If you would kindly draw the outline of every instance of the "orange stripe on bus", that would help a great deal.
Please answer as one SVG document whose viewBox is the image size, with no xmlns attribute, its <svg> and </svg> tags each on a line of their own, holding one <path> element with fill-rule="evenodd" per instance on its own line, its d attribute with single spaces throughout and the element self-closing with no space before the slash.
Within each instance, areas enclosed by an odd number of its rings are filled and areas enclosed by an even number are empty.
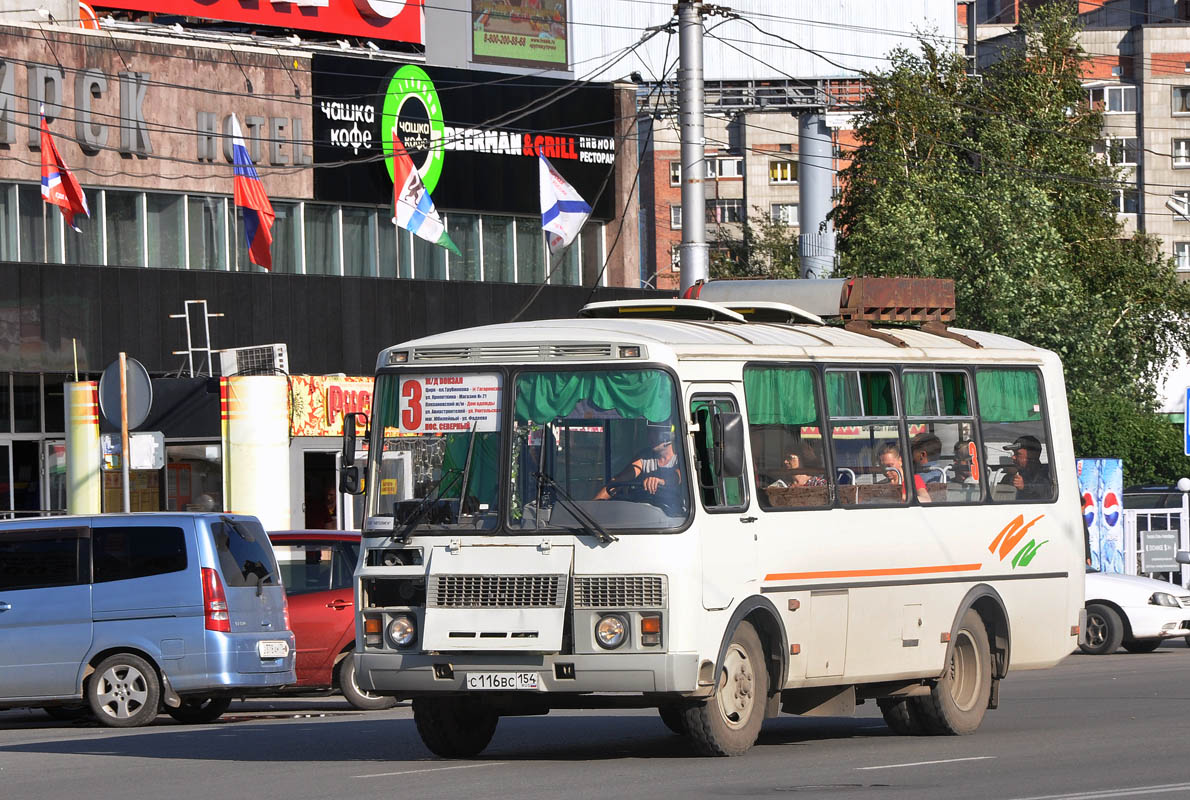
<svg viewBox="0 0 1190 800">
<path fill-rule="evenodd" d="M 983 564 L 952 564 L 933 566 L 855 570 L 824 571 L 770 574 L 765 576 L 765 581 L 833 578 L 872 577 L 902 575 L 912 575 L 974 571 L 979 570 Z"/>
</svg>

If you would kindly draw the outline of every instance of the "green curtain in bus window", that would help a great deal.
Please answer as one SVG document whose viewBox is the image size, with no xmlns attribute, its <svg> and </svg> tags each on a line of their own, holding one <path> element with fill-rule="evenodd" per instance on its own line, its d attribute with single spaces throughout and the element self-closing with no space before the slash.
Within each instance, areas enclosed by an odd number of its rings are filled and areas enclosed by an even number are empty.
<svg viewBox="0 0 1190 800">
<path fill-rule="evenodd" d="M 893 416 L 896 412 L 891 373 L 883 372 L 860 372 L 861 386 L 866 416 Z"/>
<path fill-rule="evenodd" d="M 472 452 L 467 481 L 469 485 L 467 493 L 482 502 L 495 506 L 498 496 L 500 440 L 500 432 L 482 432 L 475 434 L 475 444 Z M 446 450 L 443 459 L 443 470 L 457 469 L 460 473 L 466 468 L 469 439 L 468 434 L 447 434 Z M 460 491 L 461 475 L 452 482 L 444 481 L 445 488 L 442 494 L 446 497 L 459 497 Z"/>
<path fill-rule="evenodd" d="M 826 395 L 829 414 L 833 417 L 854 417 L 863 416 L 863 411 L 857 384 L 855 372 L 827 372 L 826 377 Z"/>
<path fill-rule="evenodd" d="M 903 384 L 906 412 L 906 416 L 912 417 L 927 416 L 934 416 L 938 414 L 934 382 L 934 373 L 926 372 L 905 372 L 903 376 Z"/>
<path fill-rule="evenodd" d="M 792 426 L 816 425 L 818 420 L 814 391 L 814 372 L 809 369 L 794 369 L 775 367 L 749 367 L 744 370 L 744 384 L 748 419 L 751 425 L 774 424 Z"/>
<path fill-rule="evenodd" d="M 957 372 L 943 372 L 938 374 L 942 395 L 942 416 L 970 416 L 970 408 L 966 388 L 967 387 L 965 374 Z"/>
<path fill-rule="evenodd" d="M 1039 382 L 1037 372 L 1030 370 L 997 369 L 976 371 L 976 382 L 980 416 L 983 422 L 999 423 L 1008 422 L 1037 421 L 1041 419 Z"/>
<path fill-rule="evenodd" d="M 616 412 L 625 418 L 643 417 L 654 423 L 669 421 L 673 414 L 673 389 L 669 377 L 660 371 L 633 371 L 614 373 L 591 372 L 523 374 L 517 378 L 515 407 L 517 419 L 544 422 L 567 417 L 579 402 L 585 400 L 597 408 Z"/>
</svg>

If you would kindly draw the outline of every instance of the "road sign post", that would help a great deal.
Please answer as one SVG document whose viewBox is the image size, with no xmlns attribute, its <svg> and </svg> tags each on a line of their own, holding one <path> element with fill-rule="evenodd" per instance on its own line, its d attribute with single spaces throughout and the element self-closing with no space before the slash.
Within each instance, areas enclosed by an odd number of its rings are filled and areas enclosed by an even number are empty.
<svg viewBox="0 0 1190 800">
<path fill-rule="evenodd" d="M 106 419 L 114 424 L 118 421 L 121 431 L 121 438 L 123 493 L 123 512 L 130 512 L 129 440 L 129 430 L 138 426 L 144 422 L 152 405 L 152 385 L 147 371 L 142 364 L 120 352 L 118 360 L 106 368 L 99 382 L 99 398 L 101 411 Z M 118 418 L 114 413 L 118 406 L 119 410 Z"/>
</svg>

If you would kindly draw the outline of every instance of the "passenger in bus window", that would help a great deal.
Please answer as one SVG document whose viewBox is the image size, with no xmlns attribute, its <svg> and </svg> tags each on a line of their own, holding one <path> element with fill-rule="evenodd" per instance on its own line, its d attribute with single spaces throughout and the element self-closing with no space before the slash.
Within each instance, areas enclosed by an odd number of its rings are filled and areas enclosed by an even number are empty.
<svg viewBox="0 0 1190 800">
<path fill-rule="evenodd" d="M 774 486 L 825 486 L 826 482 L 820 457 L 813 448 L 805 443 L 796 443 L 785 456 L 782 463 L 784 468 L 789 474 L 788 484 L 784 479 L 779 479 L 770 484 Z"/>
<path fill-rule="evenodd" d="M 969 440 L 960 440 L 955 444 L 953 465 L 954 473 L 954 482 L 966 484 L 978 484 L 978 476 L 973 474 L 971 450 L 972 444 Z"/>
<path fill-rule="evenodd" d="M 944 471 L 938 462 L 940 458 L 943 444 L 937 435 L 927 432 L 923 432 L 913 437 L 911 441 L 911 448 L 914 472 L 924 484 L 945 482 Z"/>
<path fill-rule="evenodd" d="M 877 450 L 877 462 L 890 483 L 901 484 L 902 501 L 907 498 L 904 486 L 904 467 L 900 447 L 897 442 L 886 442 Z M 926 503 L 932 502 L 925 485 L 925 482 L 919 474 L 913 474 L 915 494 L 919 502 Z"/>
<path fill-rule="evenodd" d="M 1049 499 L 1052 492 L 1052 483 L 1048 465 L 1040 462 L 1042 446 L 1037 436 L 1027 435 L 1018 436 L 1016 440 L 1004 448 L 1012 453 L 1012 468 L 1001 480 L 1001 485 L 1010 485 L 1016 489 L 1016 499 L 1021 500 Z"/>
</svg>

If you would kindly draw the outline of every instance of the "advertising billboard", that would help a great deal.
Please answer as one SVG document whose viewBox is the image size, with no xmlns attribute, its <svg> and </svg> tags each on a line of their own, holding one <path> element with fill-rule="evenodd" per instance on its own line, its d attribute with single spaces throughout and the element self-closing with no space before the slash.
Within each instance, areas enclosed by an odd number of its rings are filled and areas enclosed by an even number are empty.
<svg viewBox="0 0 1190 800">
<path fill-rule="evenodd" d="M 1087 528 L 1089 557 L 1093 568 L 1102 572 L 1115 573 L 1124 573 L 1124 530 L 1122 501 L 1123 492 L 1122 460 L 1114 458 L 1076 458 L 1079 488 L 1082 501 L 1084 522 Z"/>
<path fill-rule="evenodd" d="M 422 17 L 424 0 L 296 0 L 292 2 L 243 2 L 239 0 L 104 0 L 93 5 L 97 9 L 113 9 L 147 11 L 163 15 L 175 15 L 209 20 L 235 22 L 286 29 L 304 30 L 420 45 L 424 44 Z"/>
<path fill-rule="evenodd" d="M 411 156 L 437 209 L 520 215 L 540 214 L 538 152 L 542 153 L 593 208 L 592 217 L 606 222 L 614 216 L 612 176 L 616 156 L 614 91 L 609 84 L 578 84 L 532 76 L 428 67 L 317 54 L 313 59 L 314 161 L 320 166 L 314 177 L 314 198 L 330 202 L 384 204 L 393 202 L 392 155 L 394 133 Z"/>
<path fill-rule="evenodd" d="M 476 62 L 536 67 L 552 66 L 565 69 L 568 63 L 568 20 L 566 0 L 472 0 L 472 60 Z"/>
</svg>

